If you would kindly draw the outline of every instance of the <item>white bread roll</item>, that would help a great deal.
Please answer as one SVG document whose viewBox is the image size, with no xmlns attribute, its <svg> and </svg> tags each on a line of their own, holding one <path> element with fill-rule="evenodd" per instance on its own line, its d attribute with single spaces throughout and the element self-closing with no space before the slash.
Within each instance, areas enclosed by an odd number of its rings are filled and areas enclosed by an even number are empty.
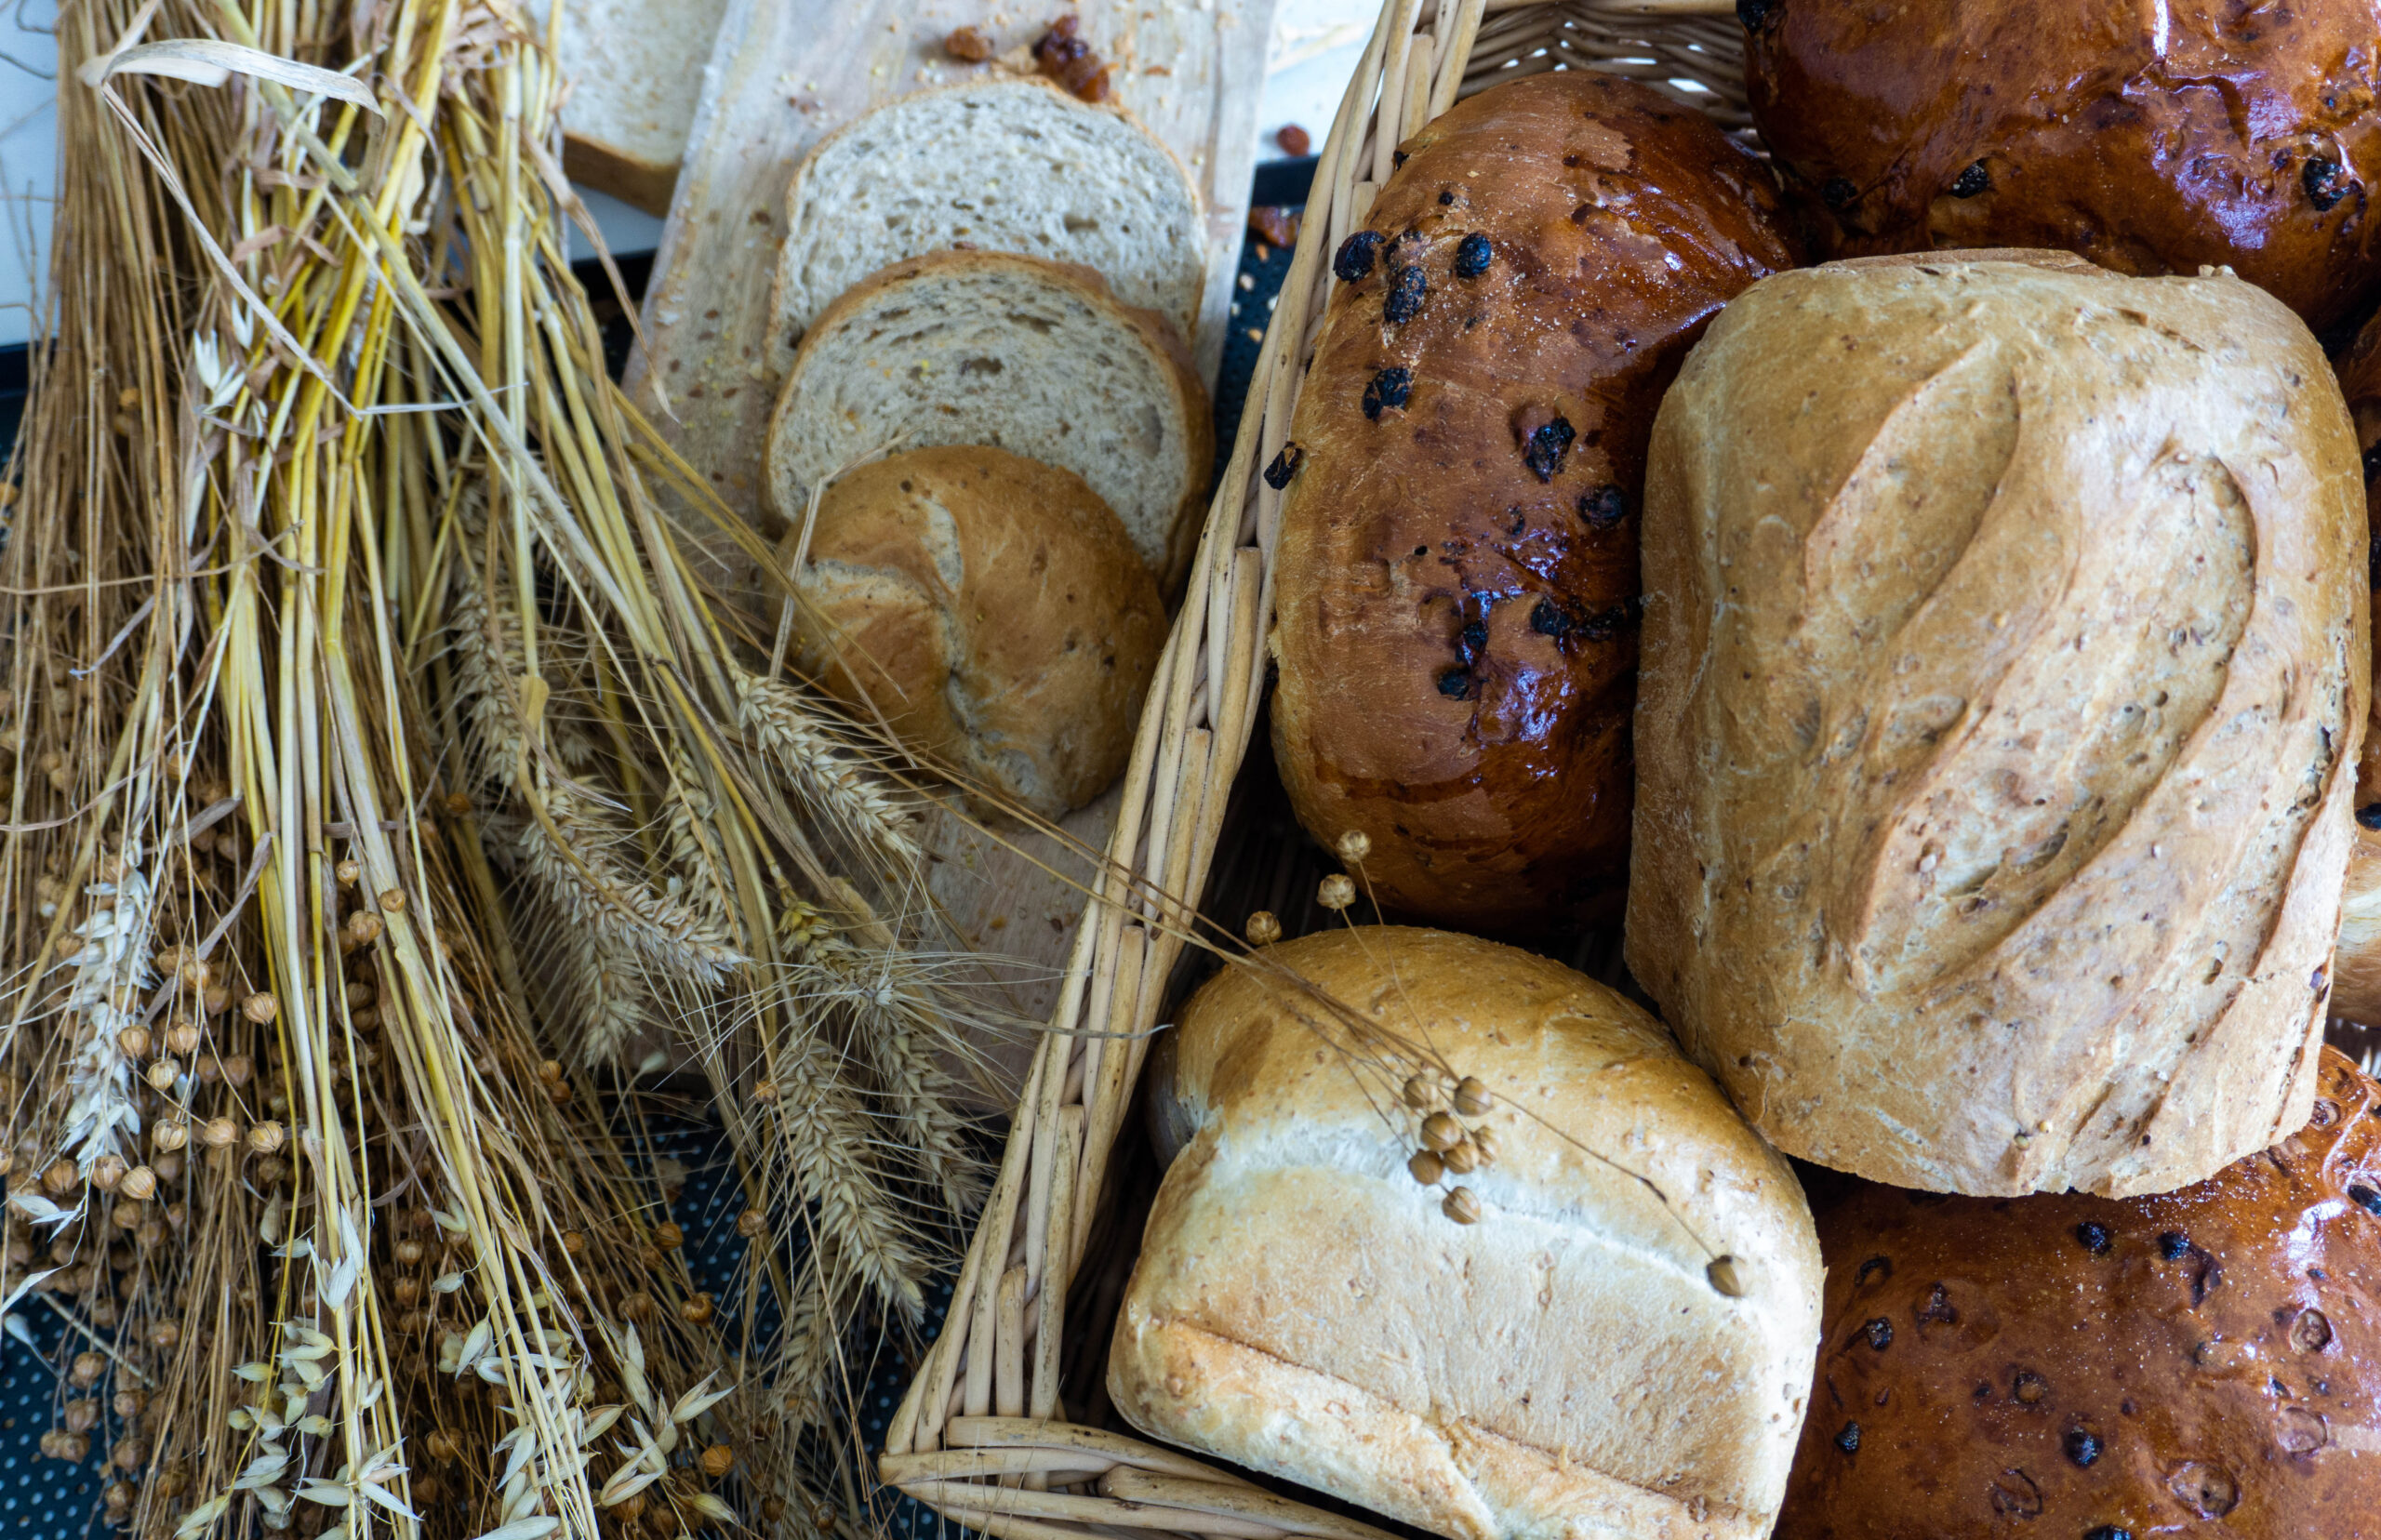
<svg viewBox="0 0 2381 1540">
<path fill-rule="evenodd" d="M 1123 1415 L 1148 1434 L 1296 1481 L 1457 1540 L 1750 1540 L 1767 1534 L 1782 1495 L 1812 1377 L 1822 1271 L 1810 1214 L 1795 1178 L 1644 1013 L 1604 987 L 1531 953 L 1455 934 L 1370 926 L 1286 942 L 1208 982 L 1184 1009 L 1155 1104 L 1188 1137 L 1159 1191 L 1111 1348 L 1109 1392 Z M 1401 1097 L 1426 1036 L 1441 1090 L 1466 1075 L 1485 1082 L 1488 1110 L 1459 1121 L 1496 1140 L 1494 1159 L 1433 1188 L 1408 1173 L 1425 1115 Z M 1455 1183 L 1477 1198 L 1478 1222 L 1458 1224 L 1441 1206 Z M 1353 1009 L 1336 1016 L 1287 980 L 1284 969 Z"/>
<path fill-rule="evenodd" d="M 2062 255 L 1955 252 L 1842 263 L 1772 276 L 1733 301 L 1689 359 L 1656 419 L 1643 519 L 1644 625 L 1628 961 L 1687 1046 L 1771 1140 L 1790 1153 L 1899 1187 L 1992 1196 L 2075 1188 L 2112 1197 L 2168 1191 L 2201 1179 L 2303 1124 L 2311 1105 L 2370 670 L 2361 476 L 2349 419 L 2317 343 L 2280 302 L 2231 277 L 2123 278 Z"/>
</svg>

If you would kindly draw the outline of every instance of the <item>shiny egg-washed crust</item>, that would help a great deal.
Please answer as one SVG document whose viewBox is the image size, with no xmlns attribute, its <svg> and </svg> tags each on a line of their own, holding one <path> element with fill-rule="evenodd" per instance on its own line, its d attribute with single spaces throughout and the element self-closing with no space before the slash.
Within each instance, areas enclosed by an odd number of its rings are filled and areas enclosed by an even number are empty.
<svg viewBox="0 0 2381 1540">
<path fill-rule="evenodd" d="M 1118 1318 L 1109 1364 L 1110 1395 L 1121 1414 L 1150 1435 L 1304 1484 L 1455 1540 L 1761 1540 L 1777 1511 L 1808 1387 L 1820 1292 L 1818 1252 L 1797 1180 L 1642 1008 L 1555 962 L 1464 935 L 1379 925 L 1326 932 L 1280 945 L 1205 984 L 1181 1012 L 1171 1063 L 1150 1089 L 1156 1120 L 1186 1137 L 1159 1190 Z M 1427 1043 L 1451 1071 L 1484 1082 L 1491 1104 L 1465 1124 L 1496 1140 L 1495 1158 L 1459 1177 L 1482 1203 L 1477 1224 L 1457 1224 L 1406 1169 L 1423 1117 L 1399 1098 Z M 1327 1013 L 1298 980 L 1347 1009 Z"/>
<path fill-rule="evenodd" d="M 2322 328 L 2350 315 L 2381 276 L 2367 178 L 2381 167 L 2381 21 L 2371 0 L 2263 6 L 2195 0 L 2061 0 L 1875 5 L 1867 0 L 1739 0 L 1748 25 L 1747 85 L 1754 120 L 1829 256 L 1999 246 L 2060 247 L 2130 274 L 2195 273 L 2202 264 L 2228 265 Z"/>
<path fill-rule="evenodd" d="M 1644 446 L 1660 393 L 1707 320 L 1741 288 L 1794 258 L 1774 225 L 1776 198 L 1766 170 L 1702 116 L 1629 81 L 1564 71 L 1483 91 L 1422 129 L 1337 260 L 1341 273 L 1295 417 L 1280 546 L 1273 745 L 1300 822 L 1326 844 L 1355 829 L 1373 842 L 1366 875 L 1389 909 L 1477 931 L 1559 927 L 1616 888 L 1625 868 L 1630 777 L 1629 717 L 1636 657 L 1637 519 Z"/>
<path fill-rule="evenodd" d="M 2381 1026 L 2381 829 L 2365 826 L 2366 809 L 2381 824 L 2381 738 L 2369 720 L 2360 763 L 2356 802 L 2360 816 L 2352 838 L 2334 966 L 2334 1014 L 2368 1026 Z M 2368 323 L 2338 366 L 2339 378 L 2364 455 L 2368 538 L 2381 513 L 2381 317 Z M 2364 559 L 2376 587 L 2381 587 L 2381 564 L 2369 546 Z"/>
<path fill-rule="evenodd" d="M 1925 1537 L 2224 1535 L 2239 1540 L 2368 1540 L 2381 1533 L 2381 1234 L 2374 1171 L 2381 1149 L 2381 1090 L 2339 1052 L 2324 1049 L 2310 1125 L 2197 1185 L 2169 1195 L 2116 1201 L 2069 1194 L 1998 1201 L 1929 1197 L 1842 1178 L 1812 1191 L 1828 1270 L 1819 1365 L 1776 1540 L 1909 1540 Z"/>
<path fill-rule="evenodd" d="M 1649 452 L 1644 555 L 1647 603 L 1636 736 L 1639 780 L 1626 956 L 1681 1038 L 1762 1132 L 1788 1153 L 1900 1187 L 1986 1196 L 2074 1188 L 2121 1197 L 2196 1182 L 2306 1120 L 2324 1014 L 2370 678 L 2363 502 L 2353 431 L 2326 360 L 2295 314 L 2233 277 L 2126 278 L 2066 254 L 1983 252 L 1859 259 L 1775 275 L 1734 301 L 1688 360 L 1664 404 Z"/>
</svg>

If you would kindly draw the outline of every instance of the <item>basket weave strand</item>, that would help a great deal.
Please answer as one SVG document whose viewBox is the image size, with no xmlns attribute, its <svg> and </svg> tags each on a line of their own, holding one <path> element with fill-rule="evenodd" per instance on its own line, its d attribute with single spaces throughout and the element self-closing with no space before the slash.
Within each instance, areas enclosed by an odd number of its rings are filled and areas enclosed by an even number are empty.
<svg viewBox="0 0 2381 1540">
<path fill-rule="evenodd" d="M 1163 654 L 1136 738 L 1100 886 L 1077 926 L 1062 996 L 1029 1073 L 995 1187 L 967 1253 L 943 1332 L 926 1356 L 889 1428 L 882 1479 L 957 1522 L 1004 1540 L 1073 1540 L 1157 1532 L 1230 1540 L 1390 1540 L 1382 1531 L 1266 1492 L 1222 1469 L 1129 1437 L 1066 1421 L 1059 1399 L 1065 1303 L 1100 1211 L 1110 1159 L 1221 838 L 1227 803 L 1258 715 L 1282 496 L 1258 472 L 1281 452 L 1329 297 L 1328 254 L 1363 220 L 1403 141 L 1460 99 L 1507 80 L 1556 68 L 1596 68 L 1663 89 L 1736 130 L 1747 124 L 1735 0 L 1389 0 L 1347 90 L 1316 168 L 1299 242 L 1275 309 L 1231 458 L 1211 508 L 1183 606 Z"/>
</svg>

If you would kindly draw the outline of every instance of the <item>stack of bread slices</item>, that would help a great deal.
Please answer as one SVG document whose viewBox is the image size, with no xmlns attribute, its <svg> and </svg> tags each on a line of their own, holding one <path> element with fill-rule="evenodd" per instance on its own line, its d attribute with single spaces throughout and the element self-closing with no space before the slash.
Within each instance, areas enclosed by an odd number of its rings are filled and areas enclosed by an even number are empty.
<svg viewBox="0 0 2381 1540">
<path fill-rule="evenodd" d="M 928 763 L 951 773 L 981 808 L 1057 817 L 1095 798 L 1121 770 L 1165 627 L 1163 601 L 1185 566 L 1215 454 L 1210 407 L 1186 343 L 1205 283 L 1197 187 L 1170 151 L 1121 108 L 1084 102 L 1040 80 L 996 76 L 918 93 L 877 108 L 823 139 L 793 177 L 772 297 L 772 343 L 787 365 L 766 448 L 768 498 L 785 525 L 789 576 L 797 591 L 796 660 L 816 681 L 891 726 Z"/>
</svg>

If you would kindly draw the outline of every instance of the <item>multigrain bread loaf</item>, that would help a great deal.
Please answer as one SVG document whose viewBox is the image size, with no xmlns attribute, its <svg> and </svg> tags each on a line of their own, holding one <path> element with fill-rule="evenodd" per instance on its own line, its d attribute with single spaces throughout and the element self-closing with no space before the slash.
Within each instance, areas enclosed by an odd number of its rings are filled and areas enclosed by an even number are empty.
<svg viewBox="0 0 2381 1540">
<path fill-rule="evenodd" d="M 2381 1026 L 2381 735 L 2374 732 L 2368 717 L 2355 794 L 2356 826 L 2352 834 L 2334 973 L 2333 1014 L 2369 1026 Z M 2368 534 L 2381 527 L 2375 510 L 2381 510 L 2381 319 L 2367 324 L 2337 370 L 2363 455 Z M 2369 546 L 2366 559 L 2374 588 L 2381 590 L 2381 547 Z"/>
<path fill-rule="evenodd" d="M 2272 1147 L 2172 1196 L 2115 1201 L 2072 1194 L 1995 1201 L 1929 1197 L 1848 1179 L 1815 1179 L 1811 1195 L 1827 1265 L 1825 1325 L 1815 1387 L 1776 1540 L 1909 1540 L 1915 1536 L 2029 1535 L 2050 1540 L 2208 1534 L 2244 1540 L 2369 1540 L 2381 1534 L 2381 1473 L 2374 1414 L 2381 1399 L 2381 1220 L 2373 1175 L 2381 1157 L 2381 1090 L 2335 1050 L 2323 1050 L 2312 1122 Z"/>
<path fill-rule="evenodd" d="M 2339 906 L 2369 667 L 2362 501 L 2354 435 L 2322 353 L 2286 308 L 2234 278 L 2123 278 L 2066 256 L 1982 253 L 1867 260 L 1778 274 L 1736 299 L 1690 358 L 1661 409 L 1649 460 L 1644 559 L 1647 613 L 1637 723 L 1638 797 L 1626 955 L 1683 1042 L 1787 1152 L 1908 1188 L 1994 1195 L 2075 1188 L 2116 1196 L 2174 1189 L 2272 1141 L 2308 1117 Z"/>
<path fill-rule="evenodd" d="M 1100 273 L 1120 300 L 1166 316 L 1187 339 L 1195 328 L 1204 284 L 1205 246 L 1197 188 L 1175 154 L 1122 108 L 1083 101 L 1043 80 L 993 77 L 912 94 L 864 114 L 823 139 L 798 169 L 787 196 L 787 231 L 772 299 L 778 336 L 795 343 L 823 309 L 859 279 L 904 259 L 954 246 L 1009 251 L 1082 264 Z"/>
<path fill-rule="evenodd" d="M 825 491 L 795 584 L 802 602 L 794 607 L 797 656 L 815 679 L 863 712 L 879 711 L 902 741 L 1014 803 L 1051 818 L 1093 800 L 1123 768 L 1166 624 L 1154 583 L 1112 512 L 1074 474 L 985 446 L 948 446 L 911 451 L 851 471 Z"/>
<path fill-rule="evenodd" d="M 800 519 L 811 489 L 865 454 L 887 446 L 985 444 L 1075 473 L 1120 517 L 1143 560 L 1168 584 L 1185 564 L 1214 454 L 1210 406 L 1179 336 L 1163 316 L 1118 303 L 1096 272 L 1007 252 L 966 251 L 932 254 L 894 264 L 839 297 L 810 328 L 782 389 L 769 431 L 770 496 L 787 520 Z"/>
<path fill-rule="evenodd" d="M 1636 648 L 1636 517 L 1645 442 L 1661 392 L 1702 325 L 1734 293 L 1792 258 L 1772 223 L 1775 197 L 1764 169 L 1706 119 L 1643 87 L 1607 75 L 1563 71 L 1500 86 L 1461 103 L 1404 143 L 1405 159 L 1334 259 L 1339 277 L 1274 481 L 1286 481 L 1278 563 L 1276 756 L 1300 822 L 1325 843 L 1360 830 L 1373 843 L 1367 877 L 1390 909 L 1480 931 L 1558 927 L 1612 895 L 1625 868 L 1629 778 L 1629 716 Z"/>
<path fill-rule="evenodd" d="M 1208 983 L 1181 1012 L 1166 1082 L 1151 1088 L 1157 1113 L 1187 1135 L 1157 1196 L 1112 1342 L 1108 1387 L 1118 1411 L 1144 1432 L 1320 1490 L 1456 1540 L 1755 1540 L 1770 1531 L 1809 1386 L 1820 1277 L 1807 1211 L 1794 1177 L 1640 1009 L 1591 980 L 1522 950 L 1448 933 L 1378 926 L 1327 933 L 1280 945 Z M 1458 1128 L 1482 1162 L 1425 1187 L 1407 1167 L 1417 1148 Z"/>
<path fill-rule="evenodd" d="M 725 0 L 570 0 L 564 9 L 558 61 L 571 86 L 564 110 L 565 170 L 573 180 L 609 193 L 658 217 L 668 212 Z M 528 7 L 542 33 L 546 5 Z"/>
<path fill-rule="evenodd" d="M 2381 277 L 2367 178 L 2381 162 L 2381 17 L 2369 0 L 2278 6 L 2090 0 L 2051 6 L 2018 0 L 1882 6 L 1864 0 L 1741 0 L 1737 11 L 1748 24 L 1747 86 L 1755 125 L 1816 225 L 1824 255 L 1848 255 L 1987 246 L 2063 247 L 2132 274 L 2194 273 L 2201 264 L 2227 264 L 2323 327 L 2351 313 Z"/>
</svg>

